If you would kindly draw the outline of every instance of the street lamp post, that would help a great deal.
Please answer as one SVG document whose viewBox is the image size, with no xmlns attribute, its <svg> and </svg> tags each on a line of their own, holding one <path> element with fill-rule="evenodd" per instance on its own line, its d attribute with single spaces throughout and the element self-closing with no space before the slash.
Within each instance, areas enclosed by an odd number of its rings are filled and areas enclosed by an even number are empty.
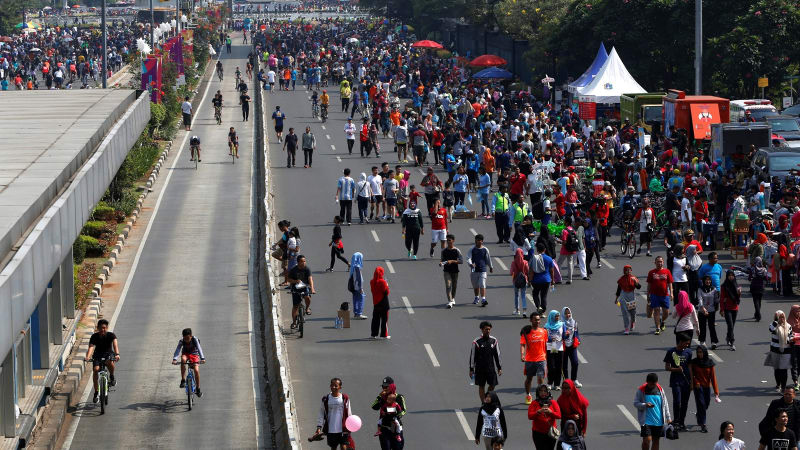
<svg viewBox="0 0 800 450">
<path fill-rule="evenodd" d="M 151 36 L 151 47 L 154 51 L 155 49 L 155 29 L 154 25 L 155 23 L 154 19 L 153 0 L 150 0 L 149 3 L 150 14 Z"/>
<path fill-rule="evenodd" d="M 101 9 L 101 16 L 102 38 L 102 49 L 103 53 L 102 62 L 102 86 L 104 89 L 107 88 L 107 73 L 108 75 L 107 66 L 108 53 L 107 48 L 107 33 L 106 10 L 107 0 L 102 0 Z"/>
<path fill-rule="evenodd" d="M 703 41 L 702 18 L 702 0 L 695 0 L 695 95 L 701 95 L 702 91 L 702 81 Z"/>
</svg>

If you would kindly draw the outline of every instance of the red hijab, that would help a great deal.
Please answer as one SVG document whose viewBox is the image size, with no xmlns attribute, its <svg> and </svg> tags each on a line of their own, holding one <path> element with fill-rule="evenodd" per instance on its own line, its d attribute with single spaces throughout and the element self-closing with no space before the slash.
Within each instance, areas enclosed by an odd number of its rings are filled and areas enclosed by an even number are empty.
<svg viewBox="0 0 800 450">
<path fill-rule="evenodd" d="M 581 434 L 585 434 L 587 423 L 587 410 L 589 402 L 576 387 L 573 380 L 568 379 L 563 381 L 570 386 L 569 395 L 563 390 L 557 401 L 561 411 L 562 417 L 567 417 L 577 413 L 580 417 L 576 422 Z"/>
<path fill-rule="evenodd" d="M 374 272 L 373 278 L 370 282 L 371 291 L 373 296 L 373 304 L 377 304 L 383 300 L 385 296 L 389 294 L 389 289 L 388 284 L 384 278 L 384 269 L 379 265 Z"/>
</svg>

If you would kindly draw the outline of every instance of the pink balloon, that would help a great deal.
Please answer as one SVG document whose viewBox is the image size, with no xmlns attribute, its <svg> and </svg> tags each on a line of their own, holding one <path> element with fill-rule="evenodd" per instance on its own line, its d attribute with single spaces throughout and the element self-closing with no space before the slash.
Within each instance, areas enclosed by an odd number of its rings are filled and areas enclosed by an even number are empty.
<svg viewBox="0 0 800 450">
<path fill-rule="evenodd" d="M 355 432 L 359 430 L 362 426 L 362 422 L 359 416 L 351 415 L 346 418 L 345 425 L 348 431 Z"/>
</svg>

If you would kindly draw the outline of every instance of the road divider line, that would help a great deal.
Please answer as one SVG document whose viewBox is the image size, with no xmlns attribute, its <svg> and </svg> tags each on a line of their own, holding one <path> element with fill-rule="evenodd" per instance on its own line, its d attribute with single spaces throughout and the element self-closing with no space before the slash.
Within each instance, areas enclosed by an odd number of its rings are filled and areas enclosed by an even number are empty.
<svg viewBox="0 0 800 450">
<path fill-rule="evenodd" d="M 322 130 L 326 130 L 326 129 L 325 125 L 321 125 Z"/>
<path fill-rule="evenodd" d="M 414 314 L 414 311 L 411 305 L 409 300 L 406 296 L 402 296 L 401 298 L 409 314 Z"/>
<path fill-rule="evenodd" d="M 618 403 L 617 407 L 625 418 L 629 421 L 635 431 L 640 431 L 640 426 L 637 419 L 632 415 L 624 405 Z"/>
<path fill-rule="evenodd" d="M 474 236 L 478 234 L 476 230 L 474 228 L 470 228 L 469 230 L 473 235 Z"/>
<path fill-rule="evenodd" d="M 336 149 L 335 145 L 331 144 L 331 150 L 335 151 Z"/>
<path fill-rule="evenodd" d="M 337 162 L 342 162 L 341 158 L 338 156 L 336 158 Z"/>
<path fill-rule="evenodd" d="M 326 134 L 326 137 L 329 141 L 331 138 L 329 134 Z"/>
<path fill-rule="evenodd" d="M 505 271 L 509 270 L 508 269 L 504 262 L 498 257 L 494 257 L 495 260 L 500 267 Z"/>
<path fill-rule="evenodd" d="M 609 268 L 613 270 L 616 268 L 611 264 L 604 258 L 600 258 L 601 262 L 607 266 Z"/>
<path fill-rule="evenodd" d="M 455 413 L 467 437 L 468 441 L 473 442 L 475 439 L 474 435 L 464 414 L 461 409 L 454 409 Z"/>
<path fill-rule="evenodd" d="M 708 354 L 710 358 L 712 358 L 715 362 L 719 363 L 723 362 L 722 358 L 721 358 L 714 352 L 710 350 L 708 350 Z M 700 342 L 695 337 L 692 342 L 695 346 L 700 345 Z"/>
<path fill-rule="evenodd" d="M 580 364 L 587 364 L 588 362 L 584 357 L 580 351 L 576 349 L 576 354 Z"/>
<path fill-rule="evenodd" d="M 421 168 L 418 168 L 417 171 L 421 174 L 419 175 L 423 175 L 424 177 L 425 173 Z"/>
<path fill-rule="evenodd" d="M 378 235 L 375 230 L 371 230 L 371 233 L 375 241 L 376 242 L 380 242 L 380 239 Z"/>
<path fill-rule="evenodd" d="M 433 367 L 440 367 L 440 365 L 437 358 L 436 357 L 430 344 L 424 344 L 425 349 L 433 365 Z"/>
<path fill-rule="evenodd" d="M 390 274 L 392 274 L 396 273 L 391 261 L 387 260 L 384 261 L 388 269 Z"/>
</svg>

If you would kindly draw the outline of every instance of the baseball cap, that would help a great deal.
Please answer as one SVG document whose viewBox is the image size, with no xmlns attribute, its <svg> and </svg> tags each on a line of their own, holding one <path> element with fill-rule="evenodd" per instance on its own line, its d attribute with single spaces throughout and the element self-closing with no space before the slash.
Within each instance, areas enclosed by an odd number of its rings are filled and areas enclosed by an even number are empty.
<svg viewBox="0 0 800 450">
<path fill-rule="evenodd" d="M 382 381 L 382 387 L 386 387 L 390 385 L 390 384 L 394 384 L 394 380 L 391 377 L 387 376 Z"/>
</svg>

